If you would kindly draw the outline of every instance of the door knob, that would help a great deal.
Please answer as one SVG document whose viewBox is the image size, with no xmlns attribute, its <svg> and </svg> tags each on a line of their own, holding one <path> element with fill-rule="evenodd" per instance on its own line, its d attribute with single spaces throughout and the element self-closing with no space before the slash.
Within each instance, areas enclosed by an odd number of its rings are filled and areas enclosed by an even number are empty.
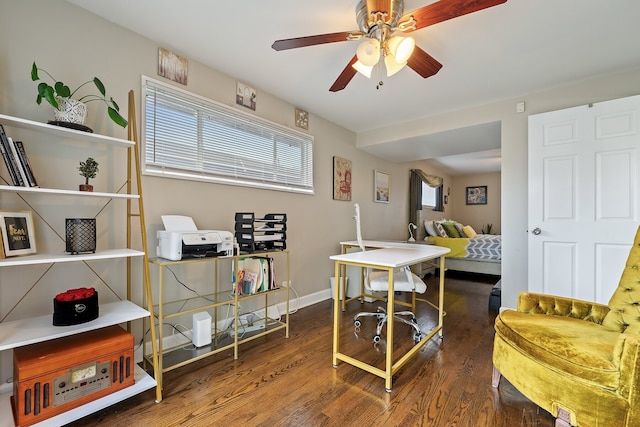
<svg viewBox="0 0 640 427">
<path fill-rule="evenodd" d="M 536 235 L 540 235 L 541 233 L 541 229 L 537 227 L 532 230 L 532 234 Z"/>
</svg>

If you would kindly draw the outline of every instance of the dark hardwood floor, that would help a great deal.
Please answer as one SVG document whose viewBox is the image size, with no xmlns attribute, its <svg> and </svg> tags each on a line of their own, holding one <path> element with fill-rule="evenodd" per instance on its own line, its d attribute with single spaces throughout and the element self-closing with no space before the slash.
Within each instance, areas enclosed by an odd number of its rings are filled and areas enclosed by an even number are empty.
<svg viewBox="0 0 640 427">
<path fill-rule="evenodd" d="M 165 374 L 164 400 L 156 405 L 153 391 L 149 391 L 75 422 L 73 426 L 355 426 L 431 426 L 550 427 L 554 425 L 554 418 L 522 395 L 503 378 L 498 389 L 491 387 L 493 326 L 496 313 L 488 310 L 489 291 L 497 279 L 492 277 L 476 277 L 451 273 L 446 278 L 444 339 L 434 338 L 394 377 L 392 393 L 385 392 L 383 379 L 344 363 L 332 368 L 332 300 L 326 301 L 303 309 L 291 316 L 290 339 L 284 339 L 284 333 L 275 333 L 242 345 L 239 360 L 233 360 L 232 352 L 216 355 Z M 359 338 L 353 333 L 352 316 L 359 310 L 374 310 L 377 303 L 361 305 L 357 302 L 349 305 L 343 320 L 341 348 L 345 353 L 350 351 L 369 360 L 383 363 L 384 355 L 373 347 L 371 341 L 374 319 L 366 319 Z M 425 330 L 436 324 L 436 311 L 421 304 L 418 319 Z M 407 325 L 397 325 L 395 339 L 399 347 L 411 344 L 411 335 Z M 429 277 L 426 297 L 436 302 L 437 277 Z"/>
</svg>

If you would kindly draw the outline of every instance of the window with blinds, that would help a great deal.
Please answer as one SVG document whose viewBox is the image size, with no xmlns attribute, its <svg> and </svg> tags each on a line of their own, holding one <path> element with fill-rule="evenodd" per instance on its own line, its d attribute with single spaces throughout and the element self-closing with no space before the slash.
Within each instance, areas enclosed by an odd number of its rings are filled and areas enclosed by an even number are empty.
<svg viewBox="0 0 640 427">
<path fill-rule="evenodd" d="M 143 76 L 142 81 L 143 105 L 143 158 L 145 174 L 287 191 L 313 194 L 313 137 L 205 98 Z"/>
</svg>

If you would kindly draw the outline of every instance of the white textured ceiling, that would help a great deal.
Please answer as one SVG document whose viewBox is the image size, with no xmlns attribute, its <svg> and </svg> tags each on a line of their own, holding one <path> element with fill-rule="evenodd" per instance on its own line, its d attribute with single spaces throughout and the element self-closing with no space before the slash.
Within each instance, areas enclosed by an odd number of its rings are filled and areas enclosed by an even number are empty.
<svg viewBox="0 0 640 427">
<path fill-rule="evenodd" d="M 504 4 L 424 28 L 412 33 L 418 45 L 444 65 L 436 76 L 424 80 L 408 67 L 389 79 L 383 76 L 384 86 L 376 90 L 377 78 L 367 79 L 358 73 L 344 91 L 333 93 L 327 91 L 354 54 L 358 41 L 342 42 L 277 52 L 271 48 L 273 40 L 358 29 L 355 19 L 355 0 L 242 0 L 222 1 L 200 0 L 67 0 L 77 5 L 144 36 L 185 57 L 211 66 L 257 89 L 271 93 L 292 104 L 340 125 L 357 133 L 503 99 L 509 99 L 597 75 L 640 66 L 640 0 L 509 0 Z M 431 0 L 405 0 L 405 13 L 429 4 Z M 394 153 L 410 150 L 411 141 L 396 142 Z"/>
</svg>

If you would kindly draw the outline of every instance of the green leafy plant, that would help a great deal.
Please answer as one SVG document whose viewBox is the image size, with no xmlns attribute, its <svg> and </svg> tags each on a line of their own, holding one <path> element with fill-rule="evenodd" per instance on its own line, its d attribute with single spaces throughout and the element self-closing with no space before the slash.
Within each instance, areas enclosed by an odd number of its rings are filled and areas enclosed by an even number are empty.
<svg viewBox="0 0 640 427">
<path fill-rule="evenodd" d="M 89 178 L 93 179 L 99 171 L 98 165 L 99 166 L 98 162 L 93 159 L 93 158 L 89 157 L 86 161 L 81 161 L 79 168 L 78 166 L 79 174 L 86 178 L 85 184 L 89 186 Z"/>
<path fill-rule="evenodd" d="M 493 234 L 491 233 L 492 229 L 492 224 L 487 224 L 484 226 L 483 227 L 481 231 L 481 234 Z"/>
<path fill-rule="evenodd" d="M 96 77 L 82 84 L 72 91 L 66 84 L 56 79 L 48 72 L 42 68 L 38 68 L 35 61 L 32 66 L 31 73 L 32 82 L 40 80 L 39 71 L 43 72 L 54 82 L 53 86 L 43 81 L 38 84 L 38 93 L 36 101 L 39 106 L 44 98 L 45 100 L 56 109 L 59 109 L 58 103 L 56 97 L 75 99 L 73 97 L 79 89 L 88 84 L 93 83 L 101 95 L 91 94 L 80 97 L 76 101 L 87 103 L 93 101 L 102 101 L 107 105 L 109 117 L 117 124 L 125 128 L 128 123 L 119 113 L 119 106 L 111 96 L 107 100 L 105 87 L 99 78 Z"/>
</svg>

